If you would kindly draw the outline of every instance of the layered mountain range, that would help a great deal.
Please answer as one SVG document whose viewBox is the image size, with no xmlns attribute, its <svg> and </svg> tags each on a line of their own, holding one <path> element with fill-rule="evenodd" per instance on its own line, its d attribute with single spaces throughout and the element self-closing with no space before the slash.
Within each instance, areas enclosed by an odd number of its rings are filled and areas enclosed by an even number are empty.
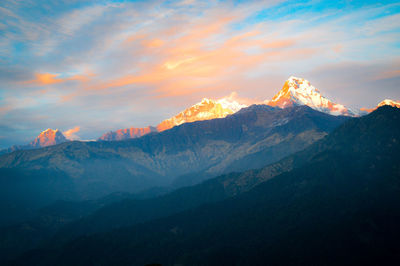
<svg viewBox="0 0 400 266">
<path fill-rule="evenodd" d="M 257 168 L 276 161 L 292 153 L 303 149 L 321 138 L 349 118 L 345 116 L 332 116 L 312 109 L 306 106 L 296 106 L 283 109 L 264 105 L 252 105 L 224 118 L 192 122 L 183 124 L 156 134 L 149 134 L 138 138 L 121 141 L 82 142 L 78 141 L 71 141 L 39 149 L 23 150 L 0 156 L 0 186 L 4 191 L 0 194 L 1 202 L 15 202 L 17 196 L 20 203 L 38 207 L 57 199 L 90 199 L 100 197 L 116 191 L 135 192 L 156 186 L 178 187 L 195 184 L 220 174 Z M 13 204 L 4 204 L 10 214 Z M 12 215 L 2 218 L 10 219 Z M 23 201 L 20 196 L 23 190 Z"/>
<path fill-rule="evenodd" d="M 142 128 L 131 127 L 107 132 L 97 139 L 99 141 L 108 141 L 123 140 L 141 137 L 150 133 L 154 133 L 161 132 L 185 123 L 226 117 L 235 113 L 241 109 L 248 106 L 248 102 L 244 103 L 239 100 L 235 100 L 230 97 L 227 97 L 217 100 L 205 98 L 200 102 L 186 109 L 174 116 L 163 121 L 155 126 L 149 126 Z M 356 116 L 366 114 L 383 105 L 388 105 L 396 107 L 400 107 L 400 101 L 386 99 L 380 102 L 375 108 L 367 109 L 364 108 L 359 111 L 355 111 L 339 103 L 335 103 L 324 96 L 306 79 L 291 76 L 284 84 L 281 90 L 270 100 L 266 100 L 262 103 L 271 106 L 283 108 L 305 105 L 322 112 L 333 115 Z M 7 149 L 0 150 L 0 154 L 12 152 L 17 150 L 39 148 L 59 144 L 68 140 L 63 136 L 61 131 L 57 130 L 47 129 L 40 134 L 37 138 L 30 143 L 26 145 L 13 146 Z M 55 137 L 50 136 L 51 134 Z"/>
<path fill-rule="evenodd" d="M 195 265 L 199 263 L 206 265 L 230 265 L 234 264 L 269 265 L 333 265 L 352 264 L 375 265 L 383 262 L 392 264 L 400 259 L 397 244 L 400 232 L 398 228 L 400 195 L 399 190 L 400 181 L 399 162 L 400 111 L 396 108 L 385 106 L 364 117 L 350 119 L 327 136 L 301 151 L 260 169 L 220 176 L 196 186 L 181 189 L 161 197 L 145 200 L 126 200 L 112 203 L 83 218 L 69 224 L 52 236 L 35 250 L 27 252 L 16 260 L 10 261 L 10 265 L 60 265 L 93 264 L 143 265 L 153 264 L 172 265 Z"/>
<path fill-rule="evenodd" d="M 291 76 L 284 84 L 281 90 L 270 100 L 266 100 L 262 103 L 271 106 L 283 108 L 305 105 L 310 107 L 318 111 L 333 115 L 358 116 L 370 112 L 383 105 L 400 106 L 400 103 L 392 100 L 385 100 L 379 103 L 377 107 L 373 109 L 368 109 L 355 111 L 341 104 L 333 102 L 321 94 L 319 90 L 313 86 L 309 81 L 302 78 Z M 239 100 L 234 100 L 230 98 L 224 98 L 217 100 L 204 98 L 202 101 L 186 109 L 175 116 L 165 120 L 155 127 L 121 129 L 116 131 L 111 131 L 101 136 L 98 140 L 108 141 L 113 140 L 120 140 L 139 137 L 152 132 L 160 132 L 173 127 L 184 123 L 225 117 L 234 113 L 249 105 L 244 103 Z"/>
<path fill-rule="evenodd" d="M 307 80 L 290 77 L 272 100 L 248 106 L 228 98 L 217 100 L 206 99 L 154 127 L 124 129 L 109 133 L 99 141 L 70 141 L 58 130 L 47 129 L 25 148 L 0 156 L 0 213 L 8 215 L 0 215 L 0 264 L 21 265 L 105 264 L 144 265 L 152 263 L 194 265 L 198 264 L 211 265 L 243 264 L 261 265 L 266 264 L 334 264 L 370 262 L 365 256 L 380 258 L 399 254 L 386 243 L 396 243 L 400 232 L 398 228 L 399 180 L 399 108 L 397 101 L 385 100 L 369 114 L 363 116 L 324 97 Z M 24 254 L 16 260 L 11 260 L 32 248 L 38 249 Z M 351 258 L 347 262 L 340 258 Z"/>
</svg>

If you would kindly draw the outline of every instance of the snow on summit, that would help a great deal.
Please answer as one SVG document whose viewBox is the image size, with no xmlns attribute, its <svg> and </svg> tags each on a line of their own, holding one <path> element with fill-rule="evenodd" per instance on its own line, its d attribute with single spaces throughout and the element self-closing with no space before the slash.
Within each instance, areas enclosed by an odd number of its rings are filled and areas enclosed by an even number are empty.
<svg viewBox="0 0 400 266">
<path fill-rule="evenodd" d="M 208 120 L 218 118 L 223 118 L 238 111 L 242 108 L 247 107 L 247 105 L 239 103 L 230 96 L 216 100 L 203 98 L 202 101 L 186 109 L 174 116 L 161 122 L 155 127 L 150 126 L 145 128 L 134 128 L 120 129 L 116 131 L 111 131 L 104 134 L 98 139 L 103 141 L 120 140 L 134 138 L 143 136 L 152 132 L 160 132 L 188 122 L 193 122 L 203 120 Z"/>
<path fill-rule="evenodd" d="M 194 105 L 186 109 L 175 116 L 171 118 L 165 120 L 160 123 L 157 127 L 158 131 L 163 131 L 178 125 L 189 122 L 193 122 L 201 120 L 206 120 L 218 118 L 223 118 L 238 111 L 242 108 L 247 107 L 247 105 L 241 104 L 233 100 L 228 97 L 217 100 L 214 100 L 206 98 L 203 98 L 201 102 Z"/>
<path fill-rule="evenodd" d="M 333 115 L 343 115 L 354 116 L 355 114 L 354 112 L 342 105 L 337 103 L 334 103 L 325 97 L 321 95 L 320 91 L 311 85 L 309 81 L 302 78 L 291 76 L 284 84 L 282 89 L 269 101 L 266 101 L 267 104 L 271 106 L 277 106 L 282 108 L 299 105 L 306 105 L 316 110 L 327 113 Z"/>
<path fill-rule="evenodd" d="M 386 99 L 382 101 L 377 105 L 377 109 L 378 108 L 385 105 L 391 105 L 389 106 L 400 108 L 400 101 L 397 101 L 389 99 Z"/>
</svg>

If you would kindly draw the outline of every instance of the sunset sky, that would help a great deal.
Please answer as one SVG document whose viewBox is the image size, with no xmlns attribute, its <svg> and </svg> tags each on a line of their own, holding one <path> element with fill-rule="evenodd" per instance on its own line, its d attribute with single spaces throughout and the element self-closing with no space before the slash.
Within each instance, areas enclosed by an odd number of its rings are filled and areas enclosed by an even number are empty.
<svg viewBox="0 0 400 266">
<path fill-rule="evenodd" d="M 108 131 L 123 128 L 153 125 L 200 101 L 204 97 L 217 99 L 232 94 L 244 101 L 261 101 L 272 98 L 281 88 L 285 80 L 292 75 L 307 79 L 325 95 L 332 100 L 353 108 L 372 107 L 385 98 L 400 100 L 400 5 L 397 1 L 301 1 L 198 1 L 194 0 L 172 1 L 13 1 L 1 0 L 0 5 L 0 148 L 27 143 L 47 128 L 57 128 L 76 138 L 93 140 Z"/>
</svg>

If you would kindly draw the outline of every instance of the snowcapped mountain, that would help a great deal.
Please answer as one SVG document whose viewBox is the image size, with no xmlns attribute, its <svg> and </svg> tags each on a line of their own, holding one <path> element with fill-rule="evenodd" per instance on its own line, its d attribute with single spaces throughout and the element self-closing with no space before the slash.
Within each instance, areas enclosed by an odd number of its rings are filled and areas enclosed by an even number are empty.
<svg viewBox="0 0 400 266">
<path fill-rule="evenodd" d="M 378 105 L 374 108 L 361 108 L 361 112 L 364 114 L 367 114 L 377 109 L 382 106 L 387 105 L 394 107 L 400 108 L 400 101 L 393 100 L 389 99 L 386 99 L 378 103 Z"/>
<path fill-rule="evenodd" d="M 185 110 L 173 117 L 165 120 L 160 123 L 157 127 L 158 131 L 163 131 L 171 128 L 178 125 L 189 122 L 193 122 L 201 120 L 206 120 L 218 118 L 223 118 L 227 116 L 236 112 L 242 108 L 247 106 L 227 98 L 223 98 L 216 101 L 211 99 L 203 98 L 201 102 L 196 104 Z"/>
<path fill-rule="evenodd" d="M 106 141 L 121 140 L 140 137 L 152 132 L 160 132 L 184 123 L 217 118 L 223 118 L 238 111 L 243 108 L 248 106 L 240 103 L 228 97 L 217 100 L 203 98 L 202 101 L 188 108 L 174 116 L 163 121 L 155 127 L 150 126 L 145 128 L 132 128 L 122 129 L 115 131 L 111 131 L 101 136 L 98 140 Z"/>
<path fill-rule="evenodd" d="M 389 106 L 400 108 L 400 101 L 397 101 L 389 99 L 386 99 L 382 101 L 377 105 L 376 109 L 377 108 L 378 108 L 385 105 L 391 105 Z"/>
<path fill-rule="evenodd" d="M 140 137 L 153 132 L 160 132 L 185 123 L 218 118 L 223 118 L 240 110 L 249 106 L 235 100 L 233 95 L 216 100 L 205 98 L 200 102 L 186 109 L 174 116 L 161 122 L 155 127 L 151 126 L 140 128 L 131 127 L 114 131 L 110 131 L 102 135 L 98 140 L 103 141 L 123 140 Z M 306 105 L 318 111 L 324 112 L 333 115 L 339 115 L 354 116 L 374 110 L 375 109 L 362 109 L 361 112 L 356 112 L 340 104 L 331 101 L 322 95 L 318 89 L 311 85 L 309 81 L 302 78 L 291 76 L 284 84 L 282 88 L 272 99 L 263 102 L 270 106 L 284 108 L 293 106 Z M 20 149 L 27 149 L 43 147 L 58 144 L 69 140 L 58 130 L 47 129 L 40 134 L 36 139 L 27 145 L 19 146 L 14 146 L 6 150 L 0 151 L 0 153 L 5 153 Z M 386 104 L 394 106 L 400 107 L 400 102 L 387 99 L 378 104 L 378 107 Z"/>
<path fill-rule="evenodd" d="M 152 132 L 160 132 L 185 123 L 218 118 L 223 118 L 240 110 L 248 105 L 233 100 L 233 97 L 227 97 L 217 100 L 203 98 L 202 101 L 186 109 L 174 116 L 163 121 L 155 127 L 121 129 L 116 131 L 111 131 L 101 136 L 98 140 L 108 141 L 134 138 L 142 136 Z M 269 101 L 264 101 L 265 104 L 282 108 L 302 105 L 306 105 L 318 111 L 324 112 L 333 115 L 340 115 L 355 116 L 359 114 L 340 104 L 334 103 L 325 97 L 308 81 L 304 79 L 291 76 L 284 84 L 283 88 Z"/>
<path fill-rule="evenodd" d="M 38 135 L 38 137 L 29 144 L 27 144 L 33 148 L 37 148 L 49 146 L 59 144 L 68 141 L 59 129 L 54 130 L 49 128 Z"/>
<path fill-rule="evenodd" d="M 293 106 L 302 105 L 306 105 L 316 110 L 327 113 L 333 115 L 341 115 L 354 116 L 357 114 L 348 108 L 340 104 L 334 103 L 325 97 L 321 95 L 318 89 L 311 85 L 309 81 L 302 78 L 291 76 L 284 84 L 282 89 L 269 101 L 265 101 L 265 103 L 271 106 L 277 106 L 283 108 Z"/>
</svg>

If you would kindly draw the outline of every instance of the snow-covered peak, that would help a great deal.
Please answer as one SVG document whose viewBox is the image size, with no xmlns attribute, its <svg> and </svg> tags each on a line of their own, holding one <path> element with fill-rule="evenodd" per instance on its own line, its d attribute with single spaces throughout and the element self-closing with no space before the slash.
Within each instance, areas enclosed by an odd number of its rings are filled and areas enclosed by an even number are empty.
<svg viewBox="0 0 400 266">
<path fill-rule="evenodd" d="M 231 111 L 236 112 L 243 108 L 248 107 L 246 104 L 243 104 L 231 99 L 232 98 L 226 97 L 218 100 L 217 103 L 220 104 L 223 108 L 233 110 Z"/>
<path fill-rule="evenodd" d="M 203 98 L 202 101 L 186 109 L 175 116 L 171 118 L 167 119 L 163 121 L 157 126 L 157 130 L 160 131 L 166 130 L 178 125 L 189 122 L 193 122 L 202 120 L 206 120 L 225 117 L 236 112 L 242 108 L 247 106 L 238 102 L 228 97 L 217 100 Z"/>
<path fill-rule="evenodd" d="M 378 105 L 374 108 L 360 108 L 361 114 L 367 114 L 374 111 L 375 110 L 382 106 L 388 105 L 394 107 L 400 108 L 400 101 L 393 100 L 389 99 L 386 99 L 378 103 Z"/>
<path fill-rule="evenodd" d="M 379 107 L 386 105 L 389 105 L 395 107 L 400 108 L 400 101 L 393 100 L 389 99 L 386 99 L 382 101 L 376 106 Z"/>
<path fill-rule="evenodd" d="M 355 114 L 353 111 L 340 104 L 334 103 L 325 97 L 321 95 L 320 91 L 316 88 L 307 80 L 298 77 L 290 76 L 288 80 L 284 83 L 283 87 L 270 101 L 266 101 L 267 104 L 271 106 L 277 106 L 283 108 L 299 105 L 306 105 L 316 110 L 324 112 L 329 114 L 336 115 L 345 115 L 354 116 Z"/>
<path fill-rule="evenodd" d="M 54 130 L 50 128 L 47 129 L 41 132 L 41 134 L 54 134 L 60 130 L 58 129 Z"/>
<path fill-rule="evenodd" d="M 199 102 L 195 104 L 176 115 L 163 121 L 155 127 L 137 128 L 130 128 L 107 132 L 101 136 L 98 140 L 107 141 L 129 139 L 143 136 L 152 132 L 160 132 L 182 124 L 188 122 L 192 122 L 217 118 L 222 118 L 234 113 L 247 106 L 234 100 L 236 93 L 232 93 L 230 96 L 222 98 L 218 100 L 204 98 Z"/>
</svg>

